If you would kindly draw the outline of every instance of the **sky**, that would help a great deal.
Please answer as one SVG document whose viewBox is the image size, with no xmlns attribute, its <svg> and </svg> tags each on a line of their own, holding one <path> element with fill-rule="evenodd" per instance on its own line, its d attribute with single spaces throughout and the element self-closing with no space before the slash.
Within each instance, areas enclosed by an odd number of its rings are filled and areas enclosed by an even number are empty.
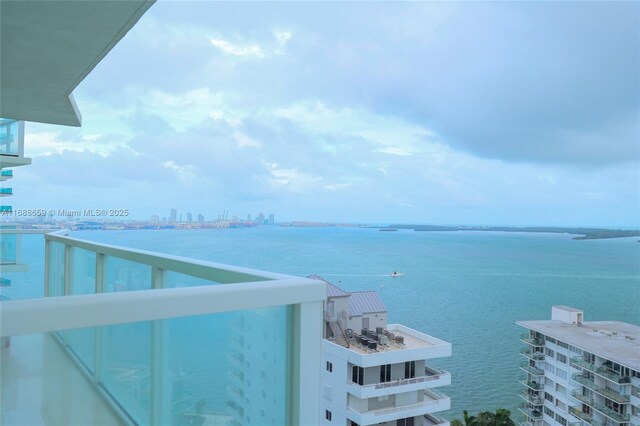
<svg viewBox="0 0 640 426">
<path fill-rule="evenodd" d="M 170 208 L 214 218 L 225 210 L 240 216 L 275 213 L 276 219 L 384 223 L 589 226 L 640 227 L 640 2 L 555 2 L 479 3 L 336 2 L 157 2 L 73 93 L 83 118 L 82 128 L 26 123 L 25 154 L 33 158 L 32 166 L 15 169 L 13 208 L 80 209 L 129 209 L 131 219 L 149 219 L 151 215 L 168 216 Z"/>
</svg>

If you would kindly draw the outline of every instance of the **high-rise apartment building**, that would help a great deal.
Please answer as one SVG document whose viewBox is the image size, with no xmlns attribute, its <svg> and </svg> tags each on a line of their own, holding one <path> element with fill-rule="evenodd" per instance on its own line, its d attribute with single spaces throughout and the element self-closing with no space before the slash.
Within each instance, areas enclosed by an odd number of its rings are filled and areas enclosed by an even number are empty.
<svg viewBox="0 0 640 426">
<path fill-rule="evenodd" d="M 522 426 L 625 426 L 640 425 L 640 326 L 614 321 L 595 321 L 585 322 L 583 311 L 565 306 L 552 306 L 552 320 L 520 321 L 516 323 L 528 330 L 520 339 L 528 345 L 520 351 L 524 359 L 520 366 L 527 376 L 521 381 L 525 389 L 519 394 L 524 401 L 520 408 L 523 417 L 521 422 Z"/>
<path fill-rule="evenodd" d="M 316 275 L 308 277 L 324 282 L 327 287 L 327 297 L 324 308 L 324 339 L 322 343 L 320 424 L 346 426 L 384 425 L 395 426 L 448 426 L 449 422 L 434 414 L 450 409 L 450 397 L 432 389 L 452 383 L 450 373 L 429 366 L 425 360 L 451 355 L 451 344 L 399 324 L 387 324 L 387 310 L 376 291 L 354 292 L 348 293 Z"/>
</svg>

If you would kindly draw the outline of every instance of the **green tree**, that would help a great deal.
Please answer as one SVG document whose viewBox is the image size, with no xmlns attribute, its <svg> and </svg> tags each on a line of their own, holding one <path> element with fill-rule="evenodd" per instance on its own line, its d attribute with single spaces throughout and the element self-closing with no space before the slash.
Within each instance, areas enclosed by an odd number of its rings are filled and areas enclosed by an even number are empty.
<svg viewBox="0 0 640 426">
<path fill-rule="evenodd" d="M 511 412 L 506 409 L 497 409 L 495 413 L 487 411 L 481 412 L 474 416 L 469 414 L 465 409 L 463 412 L 463 421 L 457 419 L 451 420 L 451 426 L 515 426 L 514 421 L 510 418 Z"/>
</svg>

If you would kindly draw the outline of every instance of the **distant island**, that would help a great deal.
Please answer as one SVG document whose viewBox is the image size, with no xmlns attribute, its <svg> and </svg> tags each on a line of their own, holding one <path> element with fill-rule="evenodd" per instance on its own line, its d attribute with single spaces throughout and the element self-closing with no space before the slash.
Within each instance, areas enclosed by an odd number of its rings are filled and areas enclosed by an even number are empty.
<svg viewBox="0 0 640 426">
<path fill-rule="evenodd" d="M 554 227 L 524 227 L 502 226 L 449 226 L 427 225 L 405 225 L 396 224 L 392 225 L 379 227 L 371 227 L 383 230 L 411 229 L 415 231 L 431 232 L 438 231 L 491 231 L 514 232 L 551 233 L 558 233 L 575 234 L 574 240 L 607 239 L 613 238 L 634 237 L 640 236 L 640 230 L 609 229 L 603 228 L 576 228 Z"/>
</svg>

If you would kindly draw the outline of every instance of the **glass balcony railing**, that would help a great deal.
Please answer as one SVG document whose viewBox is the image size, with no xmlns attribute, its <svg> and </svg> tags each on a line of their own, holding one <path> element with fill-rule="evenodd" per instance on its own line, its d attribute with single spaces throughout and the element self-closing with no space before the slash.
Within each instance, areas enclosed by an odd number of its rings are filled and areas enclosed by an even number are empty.
<svg viewBox="0 0 640 426">
<path fill-rule="evenodd" d="M 526 363 L 520 363 L 519 367 L 523 370 L 534 376 L 544 376 L 544 370 L 541 369 L 536 367 L 532 366 L 525 362 Z"/>
<path fill-rule="evenodd" d="M 535 420 L 539 420 L 542 419 L 543 415 L 542 410 L 532 407 L 530 404 L 524 403 L 519 406 L 519 410 L 531 419 Z"/>
<path fill-rule="evenodd" d="M 585 376 L 581 374 L 573 374 L 572 376 L 573 380 L 579 383 L 597 393 L 611 400 L 620 404 L 630 403 L 630 396 L 621 394 L 620 392 L 615 390 L 597 385 L 594 381 Z"/>
<path fill-rule="evenodd" d="M 320 320 L 326 289 L 323 283 L 306 279 L 95 243 L 54 233 L 45 235 L 44 296 L 0 302 L 0 336 L 12 339 L 10 351 L 3 350 L 2 395 L 13 395 L 11 405 L 2 406 L 3 417 L 18 407 L 23 412 L 44 412 L 45 407 L 58 406 L 76 416 L 75 422 L 68 417 L 58 420 L 57 424 L 116 424 L 83 415 L 99 405 L 113 408 L 123 423 L 143 425 L 243 423 L 247 417 L 267 419 L 269 424 L 297 424 L 305 413 L 319 411 L 319 354 L 316 348 L 322 337 L 314 325 Z M 49 361 L 64 359 L 71 369 L 86 377 L 84 390 L 67 389 L 66 373 L 54 377 L 44 372 L 39 376 L 33 372 L 50 366 Z M 254 403 L 263 399 L 268 394 L 269 404 Z M 57 352 L 54 360 L 49 351 Z M 4 374 L 10 371 L 9 381 Z"/>
<path fill-rule="evenodd" d="M 520 351 L 522 355 L 529 359 L 536 361 L 543 361 L 545 358 L 544 352 L 534 351 L 529 348 L 525 348 Z"/>
<path fill-rule="evenodd" d="M 524 385 L 531 389 L 538 391 L 543 390 L 544 388 L 544 384 L 538 382 L 526 380 L 520 380 L 519 382 Z"/>
<path fill-rule="evenodd" d="M 536 347 L 540 347 L 544 346 L 544 340 L 542 339 L 532 337 L 530 334 L 526 333 L 520 335 L 520 340 L 532 346 Z"/>
<path fill-rule="evenodd" d="M 593 416 L 587 413 L 582 412 L 581 410 L 576 407 L 569 407 L 569 413 L 575 417 L 591 425 L 592 426 L 605 426 L 605 424 L 601 422 L 594 420 Z"/>
<path fill-rule="evenodd" d="M 629 422 L 630 418 L 630 414 L 623 414 L 619 413 L 599 402 L 596 402 L 593 398 L 583 395 L 579 390 L 575 390 L 571 392 L 571 393 L 574 398 L 594 409 L 611 419 L 617 423 L 624 423 Z"/>
<path fill-rule="evenodd" d="M 0 196 L 5 196 L 12 195 L 13 193 L 12 188 L 0 188 Z"/>
<path fill-rule="evenodd" d="M 578 368 L 582 368 L 592 372 L 613 382 L 617 384 L 626 384 L 631 383 L 631 379 L 629 376 L 625 376 L 619 373 L 604 366 L 597 366 L 594 364 L 586 361 L 580 357 L 575 357 L 570 359 L 571 367 Z"/>
<path fill-rule="evenodd" d="M 543 401 L 541 397 L 537 395 L 526 390 L 519 393 L 520 397 L 524 399 L 533 405 L 543 405 Z"/>
<path fill-rule="evenodd" d="M 24 127 L 24 122 L 20 121 L 0 118 L 0 155 L 22 156 L 23 151 Z"/>
</svg>

